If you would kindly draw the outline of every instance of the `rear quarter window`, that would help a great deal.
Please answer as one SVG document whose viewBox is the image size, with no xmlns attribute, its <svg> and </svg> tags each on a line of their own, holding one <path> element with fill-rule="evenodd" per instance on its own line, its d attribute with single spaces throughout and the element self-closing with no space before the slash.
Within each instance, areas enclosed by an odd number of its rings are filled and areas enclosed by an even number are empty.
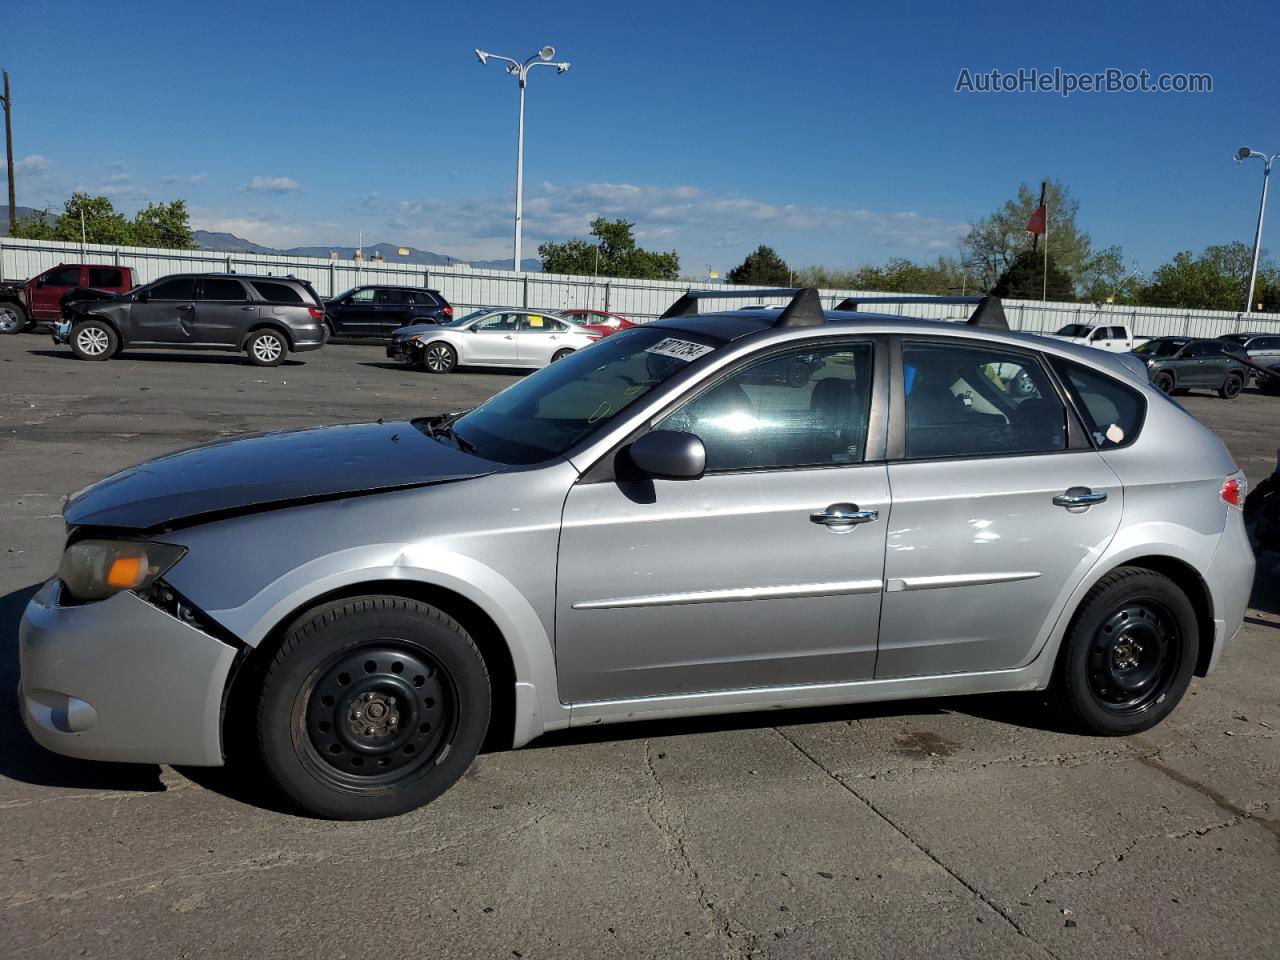
<svg viewBox="0 0 1280 960">
<path fill-rule="evenodd" d="M 287 284 L 262 281 L 251 281 L 251 285 L 263 300 L 274 303 L 289 304 L 300 304 L 306 302 L 296 289 Z"/>
<path fill-rule="evenodd" d="M 1141 394 L 1116 379 L 1079 364 L 1057 357 L 1050 357 L 1050 362 L 1072 396 L 1097 449 L 1112 449 L 1130 444 L 1138 437 L 1146 411 L 1146 400 Z"/>
</svg>

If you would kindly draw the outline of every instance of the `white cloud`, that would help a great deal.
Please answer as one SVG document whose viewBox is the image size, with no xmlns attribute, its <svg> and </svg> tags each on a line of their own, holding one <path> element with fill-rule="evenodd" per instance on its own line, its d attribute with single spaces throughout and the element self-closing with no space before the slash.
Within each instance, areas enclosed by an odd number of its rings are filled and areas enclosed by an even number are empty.
<svg viewBox="0 0 1280 960">
<path fill-rule="evenodd" d="M 251 211 L 243 213 L 233 213 L 200 209 L 192 209 L 191 222 L 193 229 L 230 233 L 242 238 L 262 245 L 280 248 L 317 245 L 333 242 L 345 229 L 335 222 L 322 220 L 306 221 L 270 211 Z"/>
<path fill-rule="evenodd" d="M 562 185 L 545 182 L 526 192 L 524 226 L 527 255 L 533 255 L 539 242 L 589 236 L 590 222 L 597 216 L 634 222 L 637 240 L 650 248 L 675 249 L 686 259 L 738 260 L 761 242 L 773 244 L 792 260 L 837 265 L 882 260 L 886 255 L 930 256 L 953 248 L 969 227 L 966 223 L 911 211 L 878 211 L 865 208 L 776 203 L 738 195 L 714 193 L 695 186 L 594 183 Z M 453 200 L 404 200 L 387 206 L 390 215 L 379 225 L 392 233 L 388 237 L 468 259 L 499 257 L 509 253 L 513 198 L 509 195 Z M 800 252 L 787 254 L 788 247 Z"/>
<path fill-rule="evenodd" d="M 276 177 L 256 176 L 241 187 L 241 191 L 248 192 L 278 194 L 294 191 L 301 189 L 301 185 L 290 177 L 284 176 Z"/>
<path fill-rule="evenodd" d="M 43 155 L 31 154 L 14 162 L 15 172 L 22 174 L 35 175 L 43 174 L 49 171 L 50 163 Z M 4 166 L 5 175 L 7 179 L 7 166 Z"/>
<path fill-rule="evenodd" d="M 166 185 L 178 184 L 191 185 L 199 184 L 207 178 L 207 173 L 202 172 L 188 175 L 168 174 L 160 177 L 160 183 Z"/>
</svg>

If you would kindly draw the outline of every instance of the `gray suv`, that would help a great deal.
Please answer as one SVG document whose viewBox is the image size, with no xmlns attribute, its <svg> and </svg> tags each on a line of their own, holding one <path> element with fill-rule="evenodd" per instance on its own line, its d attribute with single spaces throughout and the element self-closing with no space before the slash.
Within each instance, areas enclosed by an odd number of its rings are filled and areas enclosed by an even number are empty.
<svg viewBox="0 0 1280 960">
<path fill-rule="evenodd" d="M 625 721 L 907 698 L 1046 689 L 1082 729 L 1106 736 L 1142 732 L 1172 712 L 1194 675 L 1207 675 L 1242 624 L 1255 569 L 1241 514 L 1246 482 L 1218 437 L 1146 382 L 1143 365 L 1129 357 L 1001 329 L 1003 311 L 989 298 L 966 325 L 824 309 L 811 288 L 782 310 L 753 309 L 697 316 L 700 294 L 686 294 L 660 321 L 619 332 L 522 379 L 467 414 L 288 431 L 205 445 L 115 474 L 66 503 L 67 543 L 59 571 L 29 602 L 19 633 L 22 715 L 35 740 L 57 753 L 104 760 L 215 766 L 248 743 L 278 786 L 302 808 L 330 818 L 396 815 L 435 798 L 465 772 L 486 739 L 519 747 L 548 730 Z M 788 374 L 800 357 L 808 375 Z"/>
<path fill-rule="evenodd" d="M 85 360 L 107 360 L 124 349 L 155 348 L 210 349 L 243 352 L 254 365 L 277 366 L 288 353 L 319 349 L 327 341 L 323 306 L 309 283 L 290 277 L 209 273 L 171 275 L 119 295 L 82 289 L 64 298 L 61 321 L 54 327 L 54 343 L 68 343 L 76 356 Z"/>
</svg>

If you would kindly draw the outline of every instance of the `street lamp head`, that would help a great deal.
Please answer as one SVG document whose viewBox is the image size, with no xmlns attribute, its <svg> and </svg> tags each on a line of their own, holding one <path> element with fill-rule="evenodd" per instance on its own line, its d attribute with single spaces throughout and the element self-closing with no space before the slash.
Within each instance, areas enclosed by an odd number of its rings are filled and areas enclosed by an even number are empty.
<svg viewBox="0 0 1280 960">
<path fill-rule="evenodd" d="M 478 60 L 483 64 L 487 63 L 487 60 L 490 54 L 478 48 L 474 51 Z"/>
<path fill-rule="evenodd" d="M 557 65 L 557 73 L 562 74 L 568 71 L 571 65 L 570 62 L 563 62 L 558 64 Z"/>
<path fill-rule="evenodd" d="M 1241 146 L 1235 155 L 1235 159 L 1237 163 L 1243 162 L 1243 160 L 1247 159 L 1252 155 L 1253 151 L 1248 146 Z"/>
<path fill-rule="evenodd" d="M 549 45 L 542 47 L 538 54 L 543 61 L 551 61 L 555 54 L 555 48 Z"/>
</svg>

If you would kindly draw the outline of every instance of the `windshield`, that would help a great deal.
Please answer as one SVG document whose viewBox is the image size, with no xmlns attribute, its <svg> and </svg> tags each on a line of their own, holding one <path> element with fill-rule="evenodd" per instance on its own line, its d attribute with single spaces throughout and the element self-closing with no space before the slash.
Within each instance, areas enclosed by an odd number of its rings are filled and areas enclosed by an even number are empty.
<svg viewBox="0 0 1280 960">
<path fill-rule="evenodd" d="M 492 312 L 488 309 L 481 309 L 472 311 L 460 317 L 448 318 L 442 319 L 439 325 L 460 325 Z"/>
<path fill-rule="evenodd" d="M 1157 339 L 1148 341 L 1136 347 L 1134 352 L 1150 356 L 1167 356 L 1175 353 L 1184 345 L 1186 341 L 1178 340 Z"/>
<path fill-rule="evenodd" d="M 451 424 L 454 433 L 480 457 L 512 465 L 538 463 L 560 455 L 610 422 L 616 415 L 645 394 L 715 349 L 718 343 L 708 338 L 684 332 L 640 327 L 623 331 L 577 352 L 511 386 Z"/>
<path fill-rule="evenodd" d="M 1090 326 L 1082 324 L 1067 324 L 1057 331 L 1056 335 L 1075 338 L 1087 336 L 1092 328 Z"/>
</svg>

